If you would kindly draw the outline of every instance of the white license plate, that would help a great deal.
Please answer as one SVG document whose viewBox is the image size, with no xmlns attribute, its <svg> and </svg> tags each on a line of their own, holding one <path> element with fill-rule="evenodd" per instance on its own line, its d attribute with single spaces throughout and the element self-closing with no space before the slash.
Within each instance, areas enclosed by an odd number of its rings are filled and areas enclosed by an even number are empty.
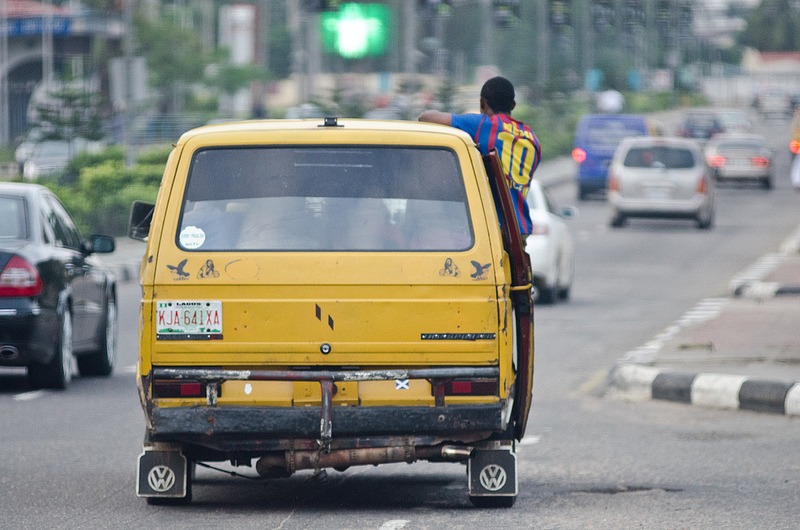
<svg viewBox="0 0 800 530">
<path fill-rule="evenodd" d="M 644 189 L 644 194 L 646 198 L 656 200 L 665 200 L 670 198 L 671 194 L 669 188 L 653 187 Z"/>
<path fill-rule="evenodd" d="M 222 301 L 158 301 L 156 308 L 156 331 L 158 338 L 221 338 L 222 328 Z"/>
</svg>

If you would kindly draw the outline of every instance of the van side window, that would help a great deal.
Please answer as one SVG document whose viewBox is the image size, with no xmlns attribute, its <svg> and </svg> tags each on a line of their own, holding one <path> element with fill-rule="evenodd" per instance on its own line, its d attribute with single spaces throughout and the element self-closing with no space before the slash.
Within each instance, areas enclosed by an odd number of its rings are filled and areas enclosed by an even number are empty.
<svg viewBox="0 0 800 530">
<path fill-rule="evenodd" d="M 179 232 L 176 236 L 179 245 L 186 250 L 319 251 L 379 251 L 464 250 L 472 247 L 473 237 L 463 180 L 456 155 L 448 149 L 432 148 L 369 146 L 243 147 L 205 149 L 194 153 L 184 196 Z"/>
</svg>

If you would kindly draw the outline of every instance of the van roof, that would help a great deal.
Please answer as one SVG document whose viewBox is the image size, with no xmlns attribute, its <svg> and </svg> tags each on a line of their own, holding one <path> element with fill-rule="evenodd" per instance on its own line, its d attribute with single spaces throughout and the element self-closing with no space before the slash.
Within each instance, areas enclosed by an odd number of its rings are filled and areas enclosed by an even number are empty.
<svg viewBox="0 0 800 530">
<path fill-rule="evenodd" d="M 237 121 L 206 125 L 187 131 L 180 137 L 178 144 L 182 144 L 191 139 L 201 135 L 209 134 L 250 132 L 254 133 L 280 131 L 305 131 L 329 129 L 344 129 L 382 133 L 403 132 L 436 133 L 466 138 L 469 143 L 473 143 L 472 139 L 464 132 L 453 127 L 423 122 L 396 120 L 371 120 L 351 118 L 314 118 L 310 119 L 277 119 Z M 325 120 L 335 120 L 327 125 Z"/>
</svg>

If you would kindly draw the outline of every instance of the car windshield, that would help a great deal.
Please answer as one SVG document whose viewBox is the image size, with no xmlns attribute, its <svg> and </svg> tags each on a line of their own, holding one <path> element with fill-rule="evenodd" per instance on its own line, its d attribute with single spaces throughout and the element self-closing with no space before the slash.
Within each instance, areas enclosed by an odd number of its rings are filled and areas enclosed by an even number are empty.
<svg viewBox="0 0 800 530">
<path fill-rule="evenodd" d="M 27 225 L 25 219 L 25 207 L 22 197 L 0 196 L 0 238 L 5 239 L 27 239 L 28 235 Z"/>
<path fill-rule="evenodd" d="M 457 157 L 448 149 L 372 146 L 293 146 L 289 147 L 243 147 L 204 149 L 194 153 L 183 204 L 179 231 L 176 237 L 180 246 L 187 250 L 241 250 L 264 251 L 295 250 L 322 251 L 361 251 L 464 250 L 472 246 L 473 237 L 464 188 Z"/>
<path fill-rule="evenodd" d="M 644 147 L 634 147 L 629 150 L 625 157 L 623 164 L 625 167 L 638 168 L 688 169 L 694 167 L 695 163 L 695 158 L 691 150 L 681 147 L 657 146 L 648 146 Z"/>
</svg>

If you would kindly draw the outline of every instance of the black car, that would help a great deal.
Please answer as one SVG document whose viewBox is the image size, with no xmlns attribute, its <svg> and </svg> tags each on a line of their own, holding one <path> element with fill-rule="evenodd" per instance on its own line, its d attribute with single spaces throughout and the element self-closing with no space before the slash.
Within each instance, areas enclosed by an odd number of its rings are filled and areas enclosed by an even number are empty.
<svg viewBox="0 0 800 530">
<path fill-rule="evenodd" d="M 51 191 L 40 185 L 24 183 L 0 183 L 0 366 L 27 366 L 29 380 L 36 387 L 64 389 L 71 380 L 74 355 L 81 375 L 107 376 L 112 372 L 115 358 L 117 321 L 116 283 L 113 275 L 94 254 L 114 252 L 115 240 L 108 236 L 97 235 L 84 239 L 62 204 Z"/>
</svg>

